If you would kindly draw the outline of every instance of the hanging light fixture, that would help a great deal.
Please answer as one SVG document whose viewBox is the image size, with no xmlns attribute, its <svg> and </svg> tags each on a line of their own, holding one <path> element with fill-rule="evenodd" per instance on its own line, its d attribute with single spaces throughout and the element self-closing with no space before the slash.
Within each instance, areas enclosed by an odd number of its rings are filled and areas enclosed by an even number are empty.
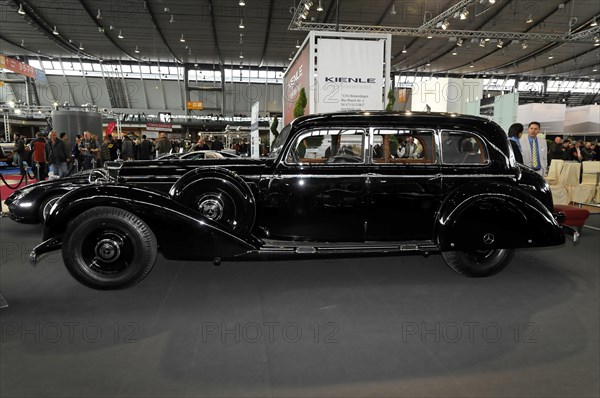
<svg viewBox="0 0 600 398">
<path fill-rule="evenodd" d="M 594 18 L 590 25 L 592 27 L 594 27 L 598 25 L 596 18 L 595 16 Z"/>
<path fill-rule="evenodd" d="M 78 49 L 81 51 L 85 50 L 84 49 L 84 48 L 81 42 L 80 41 Z"/>
<path fill-rule="evenodd" d="M 290 59 L 290 62 L 293 58 L 293 52 L 291 53 L 290 54 L 288 58 L 289 61 Z"/>
<path fill-rule="evenodd" d="M 532 14 L 529 14 L 529 16 L 526 21 L 527 24 L 530 24 L 534 22 L 533 17 L 532 19 Z"/>
<path fill-rule="evenodd" d="M 23 47 L 25 46 L 25 42 L 23 38 L 21 41 L 21 45 L 20 43 L 21 47 Z"/>
<path fill-rule="evenodd" d="M 23 5 L 21 4 L 19 5 L 18 14 L 23 15 L 25 15 L 26 14 L 23 8 Z"/>
<path fill-rule="evenodd" d="M 239 44 L 242 45 L 243 43 L 243 33 L 240 33 L 240 37 Z"/>
<path fill-rule="evenodd" d="M 184 43 L 186 41 L 183 34 L 182 33 L 180 40 L 180 42 Z"/>
<path fill-rule="evenodd" d="M 123 39 L 125 37 L 122 35 L 122 31 L 120 30 L 119 30 L 118 37 L 119 39 Z"/>
<path fill-rule="evenodd" d="M 96 16 L 97 21 L 98 20 L 102 20 L 103 18 L 101 12 L 101 11 L 99 8 Z"/>
<path fill-rule="evenodd" d="M 457 40 L 457 44 L 455 44 L 459 47 L 462 47 L 463 43 L 463 39 L 458 38 L 460 39 Z"/>
<path fill-rule="evenodd" d="M 319 0 L 318 7 L 317 6 L 317 11 L 319 12 L 323 11 L 322 2 L 323 1 Z"/>
<path fill-rule="evenodd" d="M 239 0 L 239 6 L 245 6 L 245 1 L 243 0 Z"/>
<path fill-rule="evenodd" d="M 554 57 L 552 51 L 548 57 L 548 59 L 553 59 Z"/>
<path fill-rule="evenodd" d="M 59 35 L 59 31 L 58 33 L 56 26 L 53 27 L 53 32 L 51 32 L 55 35 Z"/>
<path fill-rule="evenodd" d="M 432 39 L 433 37 L 431 33 L 430 32 L 427 36 L 427 39 Z"/>
<path fill-rule="evenodd" d="M 140 52 L 138 48 L 138 46 L 136 46 L 134 52 L 137 54 L 141 53 Z"/>
<path fill-rule="evenodd" d="M 526 49 L 528 48 L 528 44 L 527 40 L 524 40 L 522 44 L 522 49 Z"/>
<path fill-rule="evenodd" d="M 456 49 L 454 49 L 454 51 L 452 53 L 453 56 L 456 56 L 458 53 Z"/>
<path fill-rule="evenodd" d="M 484 39 L 480 39 L 479 44 L 480 47 L 485 47 L 486 45 L 486 41 Z"/>
<path fill-rule="evenodd" d="M 449 23 L 448 20 L 444 20 L 441 25 L 441 27 L 444 31 L 445 30 L 449 27 Z"/>
<path fill-rule="evenodd" d="M 239 27 L 240 29 L 244 29 L 245 27 L 243 22 L 243 18 L 241 18 L 240 21 Z"/>
<path fill-rule="evenodd" d="M 498 49 L 499 48 L 503 48 L 504 43 L 503 42 L 502 40 L 499 40 L 497 44 Z"/>
<path fill-rule="evenodd" d="M 245 58 L 244 57 L 243 53 L 241 50 L 239 57 L 241 59 Z"/>
<path fill-rule="evenodd" d="M 300 44 L 298 39 L 296 42 L 296 43 L 295 47 L 298 48 L 300 48 Z"/>
<path fill-rule="evenodd" d="M 171 14 L 170 20 L 169 21 L 170 23 L 174 23 L 175 22 L 174 15 L 175 14 Z"/>
<path fill-rule="evenodd" d="M 403 54 L 407 53 L 407 50 L 405 44 L 402 51 Z"/>
<path fill-rule="evenodd" d="M 394 2 L 392 6 L 391 13 L 392 15 L 396 15 L 397 13 L 396 9 L 395 8 L 395 4 Z"/>
</svg>

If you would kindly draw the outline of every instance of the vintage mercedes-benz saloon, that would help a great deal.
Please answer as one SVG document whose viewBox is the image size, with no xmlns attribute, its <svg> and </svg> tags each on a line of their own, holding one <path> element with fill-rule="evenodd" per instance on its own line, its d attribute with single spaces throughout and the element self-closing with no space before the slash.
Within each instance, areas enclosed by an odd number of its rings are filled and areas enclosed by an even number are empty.
<svg viewBox="0 0 600 398">
<path fill-rule="evenodd" d="M 223 159 L 199 164 L 178 160 L 155 162 L 144 167 L 143 162 L 127 162 L 109 167 L 109 177 L 70 191 L 52 206 L 44 227 L 44 241 L 33 250 L 31 257 L 35 262 L 40 254 L 61 248 L 64 261 L 70 273 L 83 284 L 98 289 L 125 288 L 141 280 L 151 271 L 159 249 L 167 259 L 209 259 L 217 263 L 224 259 L 247 259 L 277 256 L 360 255 L 440 252 L 448 265 L 458 273 L 472 277 L 490 276 L 503 269 L 511 260 L 515 248 L 559 245 L 565 241 L 563 230 L 557 222 L 548 185 L 536 172 L 516 163 L 505 133 L 497 124 L 482 118 L 450 114 L 358 112 L 314 115 L 299 118 L 283 129 L 273 146 L 269 159 Z"/>
</svg>

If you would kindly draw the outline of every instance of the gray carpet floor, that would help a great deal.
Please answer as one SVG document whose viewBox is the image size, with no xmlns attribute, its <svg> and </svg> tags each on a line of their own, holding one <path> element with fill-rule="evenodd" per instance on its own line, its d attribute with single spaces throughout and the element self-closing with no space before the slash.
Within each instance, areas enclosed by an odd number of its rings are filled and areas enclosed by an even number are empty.
<svg viewBox="0 0 600 398">
<path fill-rule="evenodd" d="M 584 229 L 581 243 L 551 248 L 519 250 L 511 266 L 493 278 L 464 279 L 446 267 L 440 255 L 254 262 L 225 262 L 218 268 L 207 262 L 175 262 L 160 257 L 151 274 L 136 287 L 120 291 L 96 291 L 80 285 L 67 273 L 59 253 L 48 254 L 35 268 L 27 264 L 28 251 L 40 240 L 40 226 L 21 225 L 5 218 L 0 219 L 0 290 L 10 307 L 0 309 L 0 397 L 397 397 L 596 397 L 600 395 L 599 296 L 600 231 Z M 599 227 L 600 215 L 593 215 L 588 223 Z"/>
</svg>

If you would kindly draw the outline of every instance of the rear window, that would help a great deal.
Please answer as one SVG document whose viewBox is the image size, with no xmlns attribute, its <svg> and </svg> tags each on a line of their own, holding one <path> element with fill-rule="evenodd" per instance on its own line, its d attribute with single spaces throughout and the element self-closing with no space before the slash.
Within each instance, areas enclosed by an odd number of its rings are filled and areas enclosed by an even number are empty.
<svg viewBox="0 0 600 398">
<path fill-rule="evenodd" d="M 442 131 L 441 138 L 441 148 L 442 162 L 445 164 L 483 165 L 488 163 L 488 154 L 484 142 L 475 134 L 469 132 L 457 131 Z"/>
</svg>

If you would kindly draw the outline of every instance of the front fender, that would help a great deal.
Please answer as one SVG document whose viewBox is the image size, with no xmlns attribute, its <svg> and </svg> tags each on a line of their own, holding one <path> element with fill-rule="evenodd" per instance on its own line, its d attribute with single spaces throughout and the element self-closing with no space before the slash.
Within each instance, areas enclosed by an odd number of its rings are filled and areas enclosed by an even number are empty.
<svg viewBox="0 0 600 398">
<path fill-rule="evenodd" d="M 232 258 L 257 249 L 260 243 L 252 237 L 239 236 L 193 210 L 175 201 L 168 195 L 155 191 L 133 186 L 116 184 L 103 184 L 86 186 L 70 192 L 65 195 L 54 205 L 44 227 L 44 240 L 62 236 L 71 221 L 80 214 L 93 207 L 102 206 L 118 207 L 136 215 L 148 225 L 156 236 L 159 248 L 167 259 L 183 259 L 187 260 L 210 259 L 217 257 Z"/>
<path fill-rule="evenodd" d="M 477 250 L 560 245 L 565 242 L 564 233 L 546 206 L 530 194 L 510 185 L 497 183 L 491 184 L 478 183 L 460 187 L 449 195 L 442 204 L 436 218 L 435 233 L 441 251 L 454 250 Z"/>
</svg>

